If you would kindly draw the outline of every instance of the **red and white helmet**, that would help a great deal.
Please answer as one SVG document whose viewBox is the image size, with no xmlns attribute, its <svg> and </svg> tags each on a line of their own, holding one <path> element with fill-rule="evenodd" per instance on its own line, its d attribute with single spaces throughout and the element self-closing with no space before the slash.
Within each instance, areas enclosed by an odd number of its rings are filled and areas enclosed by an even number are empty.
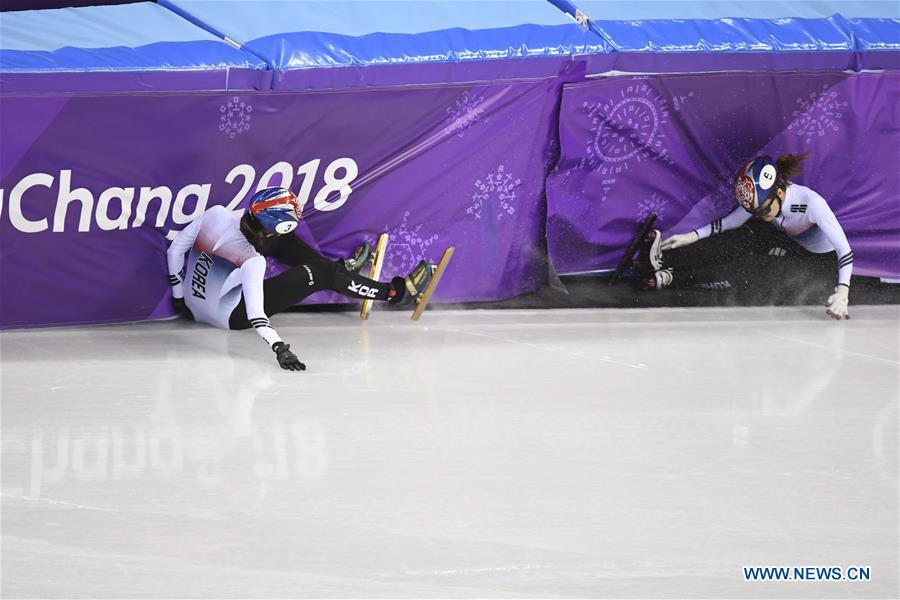
<svg viewBox="0 0 900 600">
<path fill-rule="evenodd" d="M 747 211 L 753 214 L 765 212 L 760 210 L 775 190 L 775 184 L 778 176 L 776 162 L 770 156 L 761 156 L 751 160 L 741 167 L 736 176 L 734 183 L 734 189 L 737 202 Z"/>
<path fill-rule="evenodd" d="M 292 232 L 297 226 L 301 217 L 301 210 L 296 197 L 290 190 L 279 187 L 268 187 L 256 192 L 251 199 L 248 211 L 256 220 L 267 234 L 283 235 Z"/>
</svg>

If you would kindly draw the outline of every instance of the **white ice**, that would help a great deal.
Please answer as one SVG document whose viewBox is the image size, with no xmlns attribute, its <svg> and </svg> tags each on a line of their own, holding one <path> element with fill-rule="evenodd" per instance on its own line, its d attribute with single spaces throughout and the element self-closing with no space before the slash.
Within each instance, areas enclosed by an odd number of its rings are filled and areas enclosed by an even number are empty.
<svg viewBox="0 0 900 600">
<path fill-rule="evenodd" d="M 278 315 L 272 322 L 309 367 L 305 373 L 285 372 L 254 332 L 225 332 L 185 322 L 2 332 L 2 597 L 60 597 L 898 597 L 898 397 L 900 393 L 900 307 L 857 307 L 850 322 L 833 322 L 818 307 L 636 310 L 430 311 L 416 324 L 405 313 L 375 312 L 365 324 L 353 313 Z M 742 566 L 869 566 L 871 581 L 758 583 L 744 581 Z"/>
</svg>

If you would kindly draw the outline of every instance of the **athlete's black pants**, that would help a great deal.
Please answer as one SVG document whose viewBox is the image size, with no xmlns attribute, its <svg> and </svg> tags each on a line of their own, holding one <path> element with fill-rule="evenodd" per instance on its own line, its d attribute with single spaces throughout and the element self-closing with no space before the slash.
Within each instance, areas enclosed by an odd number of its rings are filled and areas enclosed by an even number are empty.
<svg viewBox="0 0 900 600">
<path fill-rule="evenodd" d="M 379 282 L 348 271 L 340 260 L 332 261 L 325 258 L 294 236 L 282 236 L 273 240 L 271 247 L 263 248 L 264 255 L 273 257 L 292 267 L 277 276 L 265 280 L 263 285 L 264 301 L 264 312 L 269 316 L 287 310 L 315 292 L 331 290 L 349 297 L 385 301 L 391 296 L 392 284 Z M 229 321 L 230 329 L 246 329 L 250 327 L 247 316 L 244 296 L 232 312 Z"/>
<path fill-rule="evenodd" d="M 835 252 L 820 254 L 810 252 L 772 224 L 756 219 L 752 219 L 739 228 L 703 239 L 688 246 L 665 252 L 663 256 L 663 267 L 673 267 L 673 287 L 681 289 L 723 289 L 732 288 L 745 289 L 761 286 L 809 287 L 821 283 L 830 283 L 833 287 L 837 266 Z"/>
</svg>

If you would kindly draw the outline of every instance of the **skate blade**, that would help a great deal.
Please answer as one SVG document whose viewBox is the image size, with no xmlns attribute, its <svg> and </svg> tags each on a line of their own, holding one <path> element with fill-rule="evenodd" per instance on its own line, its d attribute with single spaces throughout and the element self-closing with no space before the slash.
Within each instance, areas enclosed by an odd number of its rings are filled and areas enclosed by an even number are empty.
<svg viewBox="0 0 900 600">
<path fill-rule="evenodd" d="M 416 306 L 412 315 L 412 320 L 417 321 L 424 311 L 429 301 L 454 253 L 456 247 L 449 247 L 444 252 L 439 262 L 430 282 L 420 296 L 416 301 Z"/>
<path fill-rule="evenodd" d="M 380 275 L 389 238 L 388 233 L 383 233 L 379 236 L 372 258 L 372 265 L 368 277 L 377 281 Z M 367 299 L 363 301 L 360 313 L 360 319 L 367 320 L 375 300 Z"/>
<path fill-rule="evenodd" d="M 615 285 L 630 263 L 641 241 L 654 224 L 658 216 L 654 213 L 649 215 L 641 225 L 637 233 L 632 239 L 625 253 L 609 281 L 609 285 Z"/>
</svg>

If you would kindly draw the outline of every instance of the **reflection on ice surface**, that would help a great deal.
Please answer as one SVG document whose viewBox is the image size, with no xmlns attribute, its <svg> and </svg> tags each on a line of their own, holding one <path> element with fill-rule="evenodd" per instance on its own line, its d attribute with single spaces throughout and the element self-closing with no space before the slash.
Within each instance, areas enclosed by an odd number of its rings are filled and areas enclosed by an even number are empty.
<svg viewBox="0 0 900 600">
<path fill-rule="evenodd" d="M 896 596 L 898 555 L 898 307 L 854 307 L 853 321 L 834 323 L 812 308 L 433 312 L 414 325 L 405 314 L 376 312 L 366 324 L 350 313 L 278 315 L 277 328 L 309 366 L 307 373 L 284 373 L 252 332 L 228 333 L 182 322 L 2 333 L 2 592 L 4 597 L 581 596 Z M 752 584 L 742 581 L 743 565 L 869 565 L 870 582 Z"/>
</svg>

